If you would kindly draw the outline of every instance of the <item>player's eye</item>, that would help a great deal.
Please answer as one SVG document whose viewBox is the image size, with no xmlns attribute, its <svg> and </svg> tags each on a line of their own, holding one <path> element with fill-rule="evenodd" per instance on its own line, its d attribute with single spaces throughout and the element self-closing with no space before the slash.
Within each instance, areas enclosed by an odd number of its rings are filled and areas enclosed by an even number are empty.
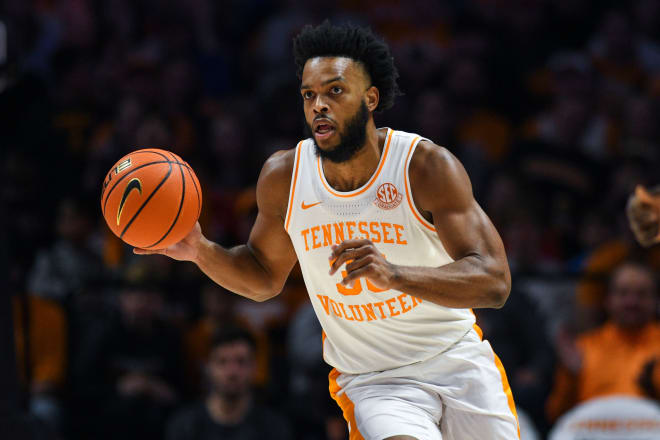
<svg viewBox="0 0 660 440">
<path fill-rule="evenodd" d="M 302 95 L 305 100 L 311 99 L 313 96 L 313 92 L 309 91 L 304 91 Z"/>
<path fill-rule="evenodd" d="M 343 92 L 343 90 L 342 88 L 338 86 L 335 86 L 331 88 L 331 92 L 334 94 L 339 94 Z"/>
</svg>

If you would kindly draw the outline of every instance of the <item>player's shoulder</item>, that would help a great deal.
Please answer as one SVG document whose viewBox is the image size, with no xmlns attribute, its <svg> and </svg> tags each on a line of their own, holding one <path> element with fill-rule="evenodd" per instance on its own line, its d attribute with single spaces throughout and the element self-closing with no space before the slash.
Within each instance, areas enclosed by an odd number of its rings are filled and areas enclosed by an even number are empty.
<svg viewBox="0 0 660 440">
<path fill-rule="evenodd" d="M 285 150 L 281 150 L 274 153 L 266 160 L 262 168 L 257 184 L 257 201 L 260 206 L 267 204 L 276 207 L 285 207 L 287 202 L 295 159 L 296 148 Z"/>
<path fill-rule="evenodd" d="M 459 160 L 446 148 L 424 139 L 418 143 L 410 162 L 408 171 L 412 193 L 421 208 L 431 212 L 435 209 L 452 210 L 464 209 L 472 201 L 472 187 L 466 172 Z M 438 190 L 442 192 L 443 197 L 438 197 Z"/>
<path fill-rule="evenodd" d="M 294 165 L 296 151 L 295 147 L 290 149 L 279 150 L 272 154 L 265 162 L 263 166 L 262 173 L 270 177 L 281 177 L 289 173 L 289 179 Z"/>
<path fill-rule="evenodd" d="M 273 186 L 278 187 L 283 185 L 288 187 L 290 182 L 295 159 L 296 148 L 276 151 L 266 160 L 262 168 L 259 178 L 259 184 L 263 183 L 269 186 Z"/>
<path fill-rule="evenodd" d="M 422 139 L 416 147 L 410 162 L 409 171 L 412 181 L 416 180 L 425 183 L 430 183 L 439 179 L 453 178 L 460 174 L 463 168 L 458 159 L 445 147 L 436 144 L 429 140 Z"/>
</svg>

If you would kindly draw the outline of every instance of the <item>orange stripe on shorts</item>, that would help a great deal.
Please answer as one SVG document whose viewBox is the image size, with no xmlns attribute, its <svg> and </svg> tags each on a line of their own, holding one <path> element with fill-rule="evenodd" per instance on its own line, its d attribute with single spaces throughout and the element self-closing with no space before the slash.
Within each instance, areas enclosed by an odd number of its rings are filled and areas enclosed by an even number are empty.
<svg viewBox="0 0 660 440">
<path fill-rule="evenodd" d="M 496 366 L 501 376 L 502 382 L 503 390 L 507 398 L 508 404 L 511 411 L 515 418 L 516 422 L 518 437 L 520 440 L 520 435 L 519 422 L 518 418 L 515 404 L 512 392 L 508 381 L 507 376 L 502 363 L 497 355 L 493 352 L 494 357 Z"/>
<path fill-rule="evenodd" d="M 518 435 L 519 440 L 520 436 L 519 422 L 518 418 L 515 404 L 513 396 L 508 380 L 504 367 L 496 353 L 493 350 L 494 360 L 495 364 L 500 374 L 503 388 L 503 390 L 507 398 L 509 408 L 514 416 L 516 420 L 517 429 Z M 483 332 L 481 328 L 475 323 L 473 326 L 473 328 L 476 332 L 481 340 L 483 340 Z M 470 309 L 470 312 L 474 315 L 473 309 Z M 476 314 L 475 319 L 476 321 Z"/>
<path fill-rule="evenodd" d="M 336 379 L 340 374 L 336 368 L 334 368 L 329 374 L 329 388 L 331 397 L 335 400 L 343 412 L 343 416 L 349 425 L 350 429 L 349 440 L 364 440 L 364 438 L 359 431 L 356 423 L 354 411 L 355 407 L 353 402 L 349 398 L 346 393 L 338 394 L 341 390 L 341 388 L 338 384 Z"/>
</svg>

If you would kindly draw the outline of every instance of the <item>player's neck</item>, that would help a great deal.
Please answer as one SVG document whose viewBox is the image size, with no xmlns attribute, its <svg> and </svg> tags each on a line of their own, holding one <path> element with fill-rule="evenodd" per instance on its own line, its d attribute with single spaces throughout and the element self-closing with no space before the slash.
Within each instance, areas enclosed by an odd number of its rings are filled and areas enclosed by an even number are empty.
<svg viewBox="0 0 660 440">
<path fill-rule="evenodd" d="M 387 129 L 377 129 L 372 118 L 367 124 L 365 146 L 359 151 L 349 160 L 341 163 L 335 163 L 328 160 L 322 160 L 324 174 L 327 181 L 335 190 L 343 192 L 351 191 L 359 188 L 367 182 L 375 172 L 378 166 L 385 143 L 387 133 Z"/>
</svg>

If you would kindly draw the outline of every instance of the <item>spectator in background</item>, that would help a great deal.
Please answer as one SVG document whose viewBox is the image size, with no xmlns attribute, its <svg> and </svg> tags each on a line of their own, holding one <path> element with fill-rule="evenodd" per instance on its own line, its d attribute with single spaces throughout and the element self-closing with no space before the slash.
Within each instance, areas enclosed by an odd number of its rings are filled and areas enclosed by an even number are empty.
<svg viewBox="0 0 660 440">
<path fill-rule="evenodd" d="M 547 248 L 542 241 L 543 237 L 534 207 L 538 204 L 525 189 L 521 181 L 509 172 L 501 172 L 491 177 L 491 182 L 485 195 L 486 210 L 492 218 L 493 223 L 501 233 L 510 267 L 515 271 L 522 272 L 530 270 L 533 264 L 538 265 L 543 259 L 543 251 Z"/>
<path fill-rule="evenodd" d="M 38 296 L 64 302 L 73 294 L 77 294 L 100 278 L 104 272 L 101 259 L 92 249 L 90 242 L 90 234 L 92 230 L 92 218 L 82 200 L 71 198 L 66 198 L 60 201 L 56 223 L 57 240 L 50 249 L 41 251 L 37 256 L 28 281 L 28 290 Z"/>
<path fill-rule="evenodd" d="M 624 90 L 638 87 L 644 83 L 647 74 L 654 66 L 657 56 L 654 52 L 642 51 L 634 34 L 633 26 L 625 11 L 612 10 L 605 14 L 601 22 L 599 31 L 590 42 L 589 49 L 595 66 L 605 81 L 609 82 L 611 87 Z"/>
<path fill-rule="evenodd" d="M 162 2 L 69 0 L 32 2 L 8 0 L 0 3 L 0 20 L 7 30 L 6 60 L 0 60 L 0 208 L 10 278 L 16 279 L 16 290 L 36 295 L 29 298 L 32 382 L 45 373 L 39 365 L 48 353 L 70 352 L 73 365 L 93 352 L 100 358 L 106 348 L 89 346 L 110 341 L 119 321 L 100 329 L 107 320 L 107 307 L 117 301 L 106 278 L 131 260 L 126 248 L 98 219 L 97 188 L 109 167 L 128 151 L 148 146 L 172 149 L 194 167 L 205 191 L 201 223 L 217 241 L 229 245 L 246 240 L 256 211 L 253 185 L 264 159 L 275 150 L 299 141 L 301 121 L 290 57 L 290 39 L 302 25 L 326 18 L 369 24 L 380 30 L 392 45 L 406 91 L 397 107 L 378 116 L 379 125 L 397 124 L 407 131 L 422 132 L 457 155 L 469 170 L 477 196 L 486 200 L 485 209 L 502 235 L 517 286 L 537 302 L 551 330 L 563 316 L 564 292 L 574 295 L 572 277 L 579 277 L 577 292 L 582 328 L 601 325 L 607 293 L 607 276 L 623 261 L 640 252 L 620 217 L 624 200 L 637 183 L 656 185 L 660 155 L 660 125 L 656 123 L 660 94 L 660 0 L 598 2 L 591 0 L 509 1 L 504 8 L 492 1 L 421 0 L 414 2 L 359 0 L 328 5 L 300 0 L 223 2 L 200 0 Z M 240 316 L 269 339 L 264 356 L 257 336 L 257 384 L 262 371 L 270 373 L 266 395 L 289 406 L 298 431 L 303 419 L 315 433 L 324 428 L 307 416 L 316 406 L 300 380 L 303 366 L 296 352 L 307 349 L 304 340 L 319 343 L 317 336 L 295 332 L 290 291 L 275 302 L 251 305 L 239 301 L 217 315 L 211 304 L 188 335 L 189 348 L 199 349 L 194 371 L 202 371 L 215 329 Z M 100 410 L 114 393 L 115 378 L 105 366 L 73 377 L 62 385 L 64 427 L 86 423 L 66 401 L 66 394 L 97 381 L 84 395 Z M 191 310 L 198 297 L 186 282 L 198 274 L 195 266 L 175 267 L 152 258 L 147 272 L 163 276 L 161 283 L 179 287 L 181 310 Z M 500 353 L 507 369 L 539 364 L 532 352 L 513 346 L 509 356 Z M 61 331 L 51 303 L 36 296 L 66 303 L 65 346 L 50 341 Z M 506 342 L 512 329 L 525 324 L 517 321 L 511 327 L 496 321 L 486 335 Z M 660 271 L 660 246 L 652 246 L 643 257 Z M 530 375 L 510 375 L 519 405 L 526 406 L 516 381 Z M 89 214 L 77 200 L 82 192 L 94 195 Z M 138 411 L 121 422 L 138 424 L 143 413 Z M 299 340 L 283 342 L 284 327 Z M 23 359 L 21 334 L 17 334 L 19 362 Z M 340 422 L 336 434 L 341 439 L 346 425 Z M 44 395 L 58 397 L 57 385 Z M 657 216 L 651 226 L 657 238 Z"/>
<path fill-rule="evenodd" d="M 560 363 L 555 375 L 554 387 L 546 404 L 546 412 L 549 419 L 553 421 L 576 404 L 593 398 L 617 394 L 633 396 L 660 397 L 660 368 L 657 364 L 660 357 L 660 324 L 657 320 L 657 282 L 654 272 L 646 265 L 635 262 L 625 262 L 616 268 L 612 275 L 606 304 L 609 318 L 603 325 L 581 336 L 574 342 L 564 336 L 560 338 L 557 349 Z"/>
<path fill-rule="evenodd" d="M 452 146 L 456 144 L 453 133 L 455 122 L 455 116 L 453 107 L 446 93 L 438 89 L 431 89 L 418 96 L 414 106 L 415 112 L 416 130 L 420 132 L 427 133 L 429 139 L 441 145 Z"/>
<path fill-rule="evenodd" d="M 580 140 L 585 131 L 585 125 L 590 114 L 588 101 L 582 98 L 569 97 L 556 99 L 550 111 L 535 118 L 532 123 L 537 129 L 527 133 L 528 137 L 517 143 L 508 161 L 525 190 L 531 194 L 543 195 L 542 200 L 529 199 L 536 209 L 536 223 L 541 225 L 546 237 L 545 244 L 547 249 L 542 249 L 544 262 L 547 266 L 556 269 L 562 258 L 576 253 L 577 225 L 585 206 L 593 206 L 596 202 L 598 178 L 603 178 L 602 165 L 580 151 Z"/>
<path fill-rule="evenodd" d="M 205 372 L 209 385 L 209 393 L 205 400 L 180 411 L 171 422 L 167 430 L 166 440 L 252 440 L 263 439 L 282 440 L 293 438 L 287 421 L 268 408 L 255 402 L 252 389 L 256 370 L 255 354 L 256 342 L 247 331 L 237 328 L 227 328 L 215 335 Z"/>
<path fill-rule="evenodd" d="M 81 414 L 80 423 L 90 422 L 93 438 L 128 439 L 144 440 L 162 438 L 162 428 L 169 413 L 177 401 L 181 370 L 180 339 L 176 328 L 158 319 L 162 309 L 161 291 L 144 281 L 126 285 L 119 294 L 119 317 L 86 335 L 79 354 L 76 377 L 84 407 L 90 414 Z"/>
<path fill-rule="evenodd" d="M 551 365 L 552 357 L 550 344 L 544 330 L 546 326 L 542 315 L 525 291 L 514 291 L 504 307 L 500 310 L 486 309 L 478 309 L 474 311 L 477 319 L 477 323 L 507 369 L 508 378 L 518 407 L 523 409 L 535 420 L 543 421 L 543 404 L 550 391 L 549 383 L 552 376 Z M 544 430 L 543 424 L 537 423 L 537 427 Z"/>
<path fill-rule="evenodd" d="M 327 379 L 330 369 L 323 359 L 322 334 L 322 329 L 311 303 L 307 300 L 297 310 L 290 321 L 287 337 L 287 354 L 290 367 L 288 407 L 296 430 L 296 435 L 307 440 L 328 439 L 326 440 L 345 439 L 347 434 L 346 424 L 339 409 L 328 394 Z"/>
<path fill-rule="evenodd" d="M 29 407 L 32 414 L 46 423 L 52 428 L 57 430 L 61 429 L 62 415 L 61 392 L 65 383 L 67 364 L 67 327 L 65 313 L 61 306 L 53 301 L 30 295 L 26 296 L 17 295 L 13 296 L 13 313 L 14 333 L 16 348 L 17 370 L 29 393 Z"/>
<path fill-rule="evenodd" d="M 269 346 L 266 332 L 258 332 L 250 328 L 249 323 L 237 313 L 236 308 L 237 296 L 214 283 L 208 283 L 203 287 L 201 296 L 203 316 L 188 329 L 184 337 L 184 349 L 186 357 L 186 366 L 191 388 L 199 392 L 202 388 L 201 375 L 211 353 L 214 334 L 226 328 L 238 325 L 244 328 L 248 328 L 256 341 L 256 348 L 255 355 L 256 363 L 255 382 L 262 387 L 266 383 L 268 376 Z"/>
<path fill-rule="evenodd" d="M 648 181 L 650 162 L 630 159 L 620 159 L 616 169 L 610 173 L 609 187 L 603 198 L 604 208 L 599 214 L 593 210 L 592 214 L 598 215 L 613 227 L 609 236 L 605 236 L 588 247 L 583 245 L 584 254 L 578 267 L 582 275 L 576 288 L 576 298 L 581 315 L 582 329 L 592 328 L 601 322 L 605 314 L 605 299 L 608 288 L 607 282 L 609 276 L 617 266 L 629 259 L 642 260 L 656 271 L 660 270 L 660 247 L 654 246 L 643 250 L 635 241 L 636 237 L 630 232 L 635 232 L 635 228 L 631 229 L 625 222 L 623 212 L 625 200 L 639 182 Z M 585 239 L 588 231 L 584 230 L 580 232 L 580 241 Z M 647 246 L 652 243 L 639 242 Z"/>
<path fill-rule="evenodd" d="M 474 59 L 464 58 L 458 58 L 450 65 L 447 80 L 447 85 L 451 99 L 453 110 L 458 117 L 456 126 L 458 142 L 467 148 L 479 150 L 470 154 L 476 154 L 489 163 L 498 163 L 509 151 L 511 140 L 511 129 L 510 122 L 503 116 L 491 108 L 489 92 L 493 87 L 489 82 L 488 73 L 479 61 Z"/>
<path fill-rule="evenodd" d="M 657 165 L 660 158 L 660 149 L 657 141 L 659 132 L 657 123 L 655 122 L 658 112 L 658 103 L 648 98 L 644 97 L 635 96 L 627 100 L 624 108 L 623 129 L 621 143 L 622 155 L 629 157 L 636 157 L 653 164 Z"/>
</svg>

